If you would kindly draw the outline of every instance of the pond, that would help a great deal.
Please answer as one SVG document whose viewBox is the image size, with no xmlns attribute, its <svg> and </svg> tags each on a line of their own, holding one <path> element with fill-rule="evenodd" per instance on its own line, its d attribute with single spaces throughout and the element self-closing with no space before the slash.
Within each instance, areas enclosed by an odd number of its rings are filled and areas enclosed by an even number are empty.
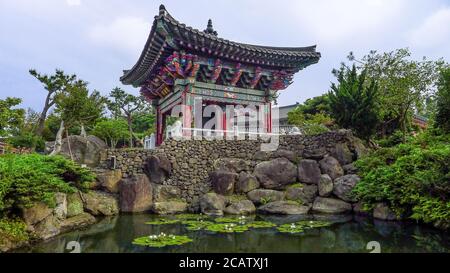
<svg viewBox="0 0 450 273">
<path fill-rule="evenodd" d="M 218 233 L 206 230 L 192 231 L 186 229 L 186 225 L 179 223 L 160 225 L 150 225 L 145 222 L 164 219 L 160 216 L 145 214 L 137 215 L 123 215 L 101 219 L 98 223 L 84 230 L 67 233 L 30 247 L 17 250 L 16 252 L 70 252 L 67 248 L 68 243 L 72 241 L 79 242 L 82 253 L 92 252 L 121 253 L 128 252 L 203 253 L 226 252 L 252 253 L 285 252 L 372 252 L 372 248 L 368 249 L 368 243 L 374 241 L 380 244 L 380 252 L 450 252 L 449 234 L 426 226 L 409 223 L 378 221 L 370 218 L 351 216 L 308 216 L 308 221 L 313 220 L 327 221 L 333 224 L 329 226 L 308 229 L 301 233 L 283 233 L 278 231 L 276 227 L 251 229 L 241 233 Z M 138 237 L 158 234 L 162 233 L 187 236 L 193 241 L 182 245 L 155 248 L 132 244 L 133 240 Z M 304 216 L 259 216 L 247 217 L 246 221 L 258 220 L 269 221 L 278 225 L 305 220 Z"/>
</svg>

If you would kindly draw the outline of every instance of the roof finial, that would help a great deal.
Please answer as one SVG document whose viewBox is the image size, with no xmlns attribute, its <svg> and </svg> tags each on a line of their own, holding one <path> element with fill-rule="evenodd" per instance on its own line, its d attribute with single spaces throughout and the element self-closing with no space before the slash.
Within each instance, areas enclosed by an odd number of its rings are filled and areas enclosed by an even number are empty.
<svg viewBox="0 0 450 273">
<path fill-rule="evenodd" d="M 159 15 L 163 15 L 167 12 L 166 11 L 165 7 L 162 3 L 159 8 Z"/>
<path fill-rule="evenodd" d="M 217 31 L 215 31 L 212 24 L 212 20 L 210 18 L 208 21 L 207 27 L 204 31 L 205 33 L 210 34 L 217 36 L 218 35 Z"/>
</svg>

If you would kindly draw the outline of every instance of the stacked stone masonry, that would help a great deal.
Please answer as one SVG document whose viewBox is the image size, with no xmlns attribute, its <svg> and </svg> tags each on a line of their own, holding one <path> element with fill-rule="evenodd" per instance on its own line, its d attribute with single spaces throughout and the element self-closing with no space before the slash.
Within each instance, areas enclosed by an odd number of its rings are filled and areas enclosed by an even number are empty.
<svg viewBox="0 0 450 273">
<path fill-rule="evenodd" d="M 319 160 L 328 155 L 333 156 L 344 166 L 354 160 L 365 150 L 359 139 L 355 138 L 350 131 L 340 130 L 313 136 L 292 135 L 280 136 L 278 150 L 271 152 L 261 152 L 262 140 L 166 140 L 161 146 L 154 150 L 133 149 L 107 150 L 101 156 L 100 168 L 108 169 L 112 168 L 113 156 L 115 160 L 115 168 L 121 170 L 124 179 L 135 175 L 144 173 L 144 166 L 147 159 L 153 156 L 160 158 L 166 158 L 171 164 L 171 173 L 162 181 L 150 181 L 153 183 L 174 186 L 180 189 L 180 198 L 184 200 L 193 208 L 198 207 L 198 200 L 204 194 L 212 190 L 209 177 L 212 172 L 227 166 L 221 166 L 223 159 L 242 159 L 241 165 L 238 170 L 232 170 L 239 173 L 245 172 L 251 174 L 258 163 L 272 159 L 283 157 L 298 163 L 302 158 Z"/>
</svg>

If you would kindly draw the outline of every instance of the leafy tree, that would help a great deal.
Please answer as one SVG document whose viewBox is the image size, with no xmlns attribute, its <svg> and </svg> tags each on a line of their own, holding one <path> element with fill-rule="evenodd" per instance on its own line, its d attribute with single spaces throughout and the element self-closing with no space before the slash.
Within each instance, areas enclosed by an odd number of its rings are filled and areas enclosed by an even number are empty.
<svg viewBox="0 0 450 273">
<path fill-rule="evenodd" d="M 58 97 L 57 108 L 55 112 L 59 114 L 61 119 L 64 120 L 66 128 L 70 128 L 74 126 L 79 126 L 81 129 L 81 134 L 85 136 L 85 126 L 92 127 L 98 119 L 102 117 L 105 107 L 106 99 L 100 95 L 99 91 L 93 91 L 90 95 L 86 85 L 86 84 L 81 85 L 69 86 L 66 93 L 62 94 Z"/>
<path fill-rule="evenodd" d="M 128 125 L 129 135 L 129 146 L 133 148 L 133 116 L 138 113 L 145 111 L 148 106 L 143 97 L 141 96 L 134 96 L 117 87 L 111 91 L 110 96 L 112 99 L 108 101 L 108 107 L 111 112 L 116 119 L 121 117 L 126 119 Z"/>
<path fill-rule="evenodd" d="M 97 122 L 92 132 L 92 134 L 102 139 L 109 144 L 111 148 L 116 148 L 118 141 L 122 139 L 126 139 L 129 135 L 128 124 L 124 119 L 108 119 L 101 121 Z"/>
<path fill-rule="evenodd" d="M 95 91 L 90 94 L 86 82 L 80 82 L 75 85 L 67 86 L 66 92 L 59 94 L 56 99 L 56 105 L 57 105 L 55 113 L 59 114 L 61 121 L 60 128 L 56 135 L 55 147 L 52 154 L 58 154 L 62 144 L 62 135 L 65 128 L 66 137 L 69 137 L 69 128 L 78 125 L 81 129 L 81 135 L 86 136 L 84 125 L 91 125 L 102 116 L 104 109 L 105 99 L 100 95 L 98 91 Z M 70 141 L 68 141 L 69 152 L 72 156 L 71 152 Z"/>
<path fill-rule="evenodd" d="M 381 126 L 381 130 L 383 135 L 389 127 L 395 130 L 399 126 L 403 133 L 404 142 L 406 138 L 406 134 L 411 123 L 411 116 L 416 112 L 422 112 L 426 106 L 427 99 L 431 97 L 435 89 L 435 85 L 439 76 L 439 71 L 443 64 L 443 60 L 433 61 L 429 60 L 424 57 L 419 61 L 410 59 L 411 54 L 408 49 L 399 49 L 394 51 L 383 53 L 379 53 L 372 51 L 361 60 L 357 60 L 351 52 L 348 59 L 358 63 L 358 69 L 366 71 L 368 77 L 377 81 L 379 88 L 379 94 L 378 99 L 380 107 L 379 114 L 382 121 Z"/>
<path fill-rule="evenodd" d="M 330 92 L 328 93 L 332 115 L 338 125 L 345 128 L 353 129 L 357 135 L 368 140 L 373 134 L 378 123 L 377 108 L 377 100 L 378 84 L 372 79 L 366 82 L 366 70 L 362 71 L 359 75 L 354 64 L 351 70 L 346 67 L 342 67 L 337 73 L 338 85 L 332 83 Z"/>
<path fill-rule="evenodd" d="M 4 100 L 0 100 L 0 136 L 6 136 L 15 131 L 23 124 L 25 112 L 24 109 L 13 108 L 18 105 L 23 101 L 19 98 L 8 97 Z"/>
<path fill-rule="evenodd" d="M 150 134 L 155 132 L 156 116 L 153 112 L 144 112 L 138 114 L 133 117 L 132 127 L 134 132 L 139 133 L 146 135 L 150 135 Z"/>
<path fill-rule="evenodd" d="M 322 95 L 307 99 L 304 103 L 299 105 L 295 110 L 299 111 L 304 114 L 313 115 L 320 113 L 327 115 L 331 115 L 330 102 L 330 101 L 327 93 Z"/>
<path fill-rule="evenodd" d="M 436 102 L 436 118 L 435 116 L 436 127 L 443 129 L 445 133 L 450 133 L 450 67 L 442 69 L 438 85 L 437 97 Z"/>
<path fill-rule="evenodd" d="M 79 85 L 85 84 L 82 80 L 78 80 L 76 75 L 69 75 L 65 74 L 62 70 L 56 69 L 55 74 L 51 75 L 42 74 L 38 73 L 35 69 L 30 69 L 29 72 L 30 74 L 42 83 L 47 93 L 44 104 L 44 106 L 39 118 L 38 124 L 36 128 L 36 135 L 42 136 L 44 128 L 45 122 L 48 112 L 56 103 L 56 99 L 60 94 L 65 92 L 68 86 Z"/>
</svg>

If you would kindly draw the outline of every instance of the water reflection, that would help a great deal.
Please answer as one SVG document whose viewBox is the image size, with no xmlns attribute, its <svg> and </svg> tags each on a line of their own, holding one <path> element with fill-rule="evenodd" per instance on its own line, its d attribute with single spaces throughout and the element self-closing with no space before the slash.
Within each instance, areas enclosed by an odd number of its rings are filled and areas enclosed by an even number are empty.
<svg viewBox="0 0 450 273">
<path fill-rule="evenodd" d="M 242 233 L 230 234 L 218 234 L 206 231 L 188 231 L 182 224 L 153 226 L 144 223 L 158 216 L 143 214 L 139 215 L 125 215 L 104 218 L 96 224 L 85 230 L 68 233 L 57 237 L 48 242 L 44 242 L 32 247 L 18 250 L 18 252 L 69 252 L 66 248 L 67 242 L 76 241 L 80 243 L 82 252 L 105 252 L 109 253 L 126 252 L 254 252 L 370 252 L 366 248 L 368 241 L 378 241 L 381 246 L 381 252 L 450 252 L 448 234 L 428 227 L 409 223 L 389 222 L 373 220 L 365 217 L 315 215 L 311 216 L 257 216 L 257 220 L 271 221 L 277 224 L 285 224 L 307 219 L 323 220 L 334 222 L 332 226 L 324 228 L 309 230 L 302 234 L 286 234 L 277 232 L 275 228 L 265 229 L 257 229 Z M 195 241 L 186 245 L 160 248 L 149 248 L 130 244 L 136 237 L 160 233 L 161 232 L 168 234 L 186 234 Z"/>
</svg>

